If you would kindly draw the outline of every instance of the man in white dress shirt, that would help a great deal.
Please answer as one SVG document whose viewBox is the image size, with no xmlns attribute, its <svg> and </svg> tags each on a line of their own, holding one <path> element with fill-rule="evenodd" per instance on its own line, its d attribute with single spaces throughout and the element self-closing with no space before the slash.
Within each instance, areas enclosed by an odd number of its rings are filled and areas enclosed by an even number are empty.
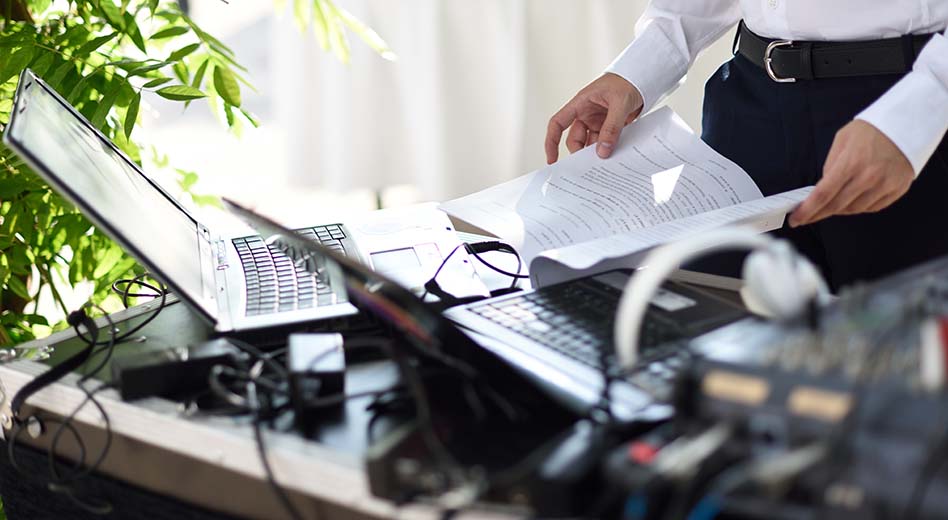
<svg viewBox="0 0 948 520">
<path fill-rule="evenodd" d="M 636 38 L 600 77 L 583 89 L 550 119 L 545 146 L 548 162 L 556 162 L 561 135 L 568 129 L 566 144 L 571 152 L 595 143 L 600 157 L 609 157 L 623 127 L 660 102 L 682 79 L 698 53 L 739 22 L 733 57 L 708 80 L 705 93 L 702 139 L 748 171 L 766 195 L 810 184 L 817 186 L 777 234 L 788 238 L 820 267 L 834 288 L 879 277 L 933 257 L 948 254 L 948 47 L 948 0 L 652 0 L 636 26 Z"/>
</svg>

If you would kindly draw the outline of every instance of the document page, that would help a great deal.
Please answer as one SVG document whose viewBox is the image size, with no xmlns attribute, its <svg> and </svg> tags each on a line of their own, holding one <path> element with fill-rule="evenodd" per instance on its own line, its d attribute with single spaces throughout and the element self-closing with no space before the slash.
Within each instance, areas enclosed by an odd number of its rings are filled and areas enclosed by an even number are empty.
<svg viewBox="0 0 948 520">
<path fill-rule="evenodd" d="M 782 227 L 785 215 L 802 202 L 812 190 L 812 185 L 779 194 L 660 224 L 647 229 L 628 232 L 544 252 L 530 263 L 530 270 L 533 286 L 538 287 L 598 273 L 612 269 L 640 267 L 646 254 L 654 247 L 729 225 L 745 225 L 762 232 Z"/>
<path fill-rule="evenodd" d="M 717 153 L 699 139 L 671 109 L 666 107 L 652 113 L 626 128 L 612 156 L 608 159 L 599 159 L 592 145 L 553 164 L 514 180 L 441 205 L 441 209 L 454 216 L 505 239 L 517 247 L 528 262 L 544 251 L 642 229 L 763 197 L 756 185 L 742 169 Z"/>
</svg>

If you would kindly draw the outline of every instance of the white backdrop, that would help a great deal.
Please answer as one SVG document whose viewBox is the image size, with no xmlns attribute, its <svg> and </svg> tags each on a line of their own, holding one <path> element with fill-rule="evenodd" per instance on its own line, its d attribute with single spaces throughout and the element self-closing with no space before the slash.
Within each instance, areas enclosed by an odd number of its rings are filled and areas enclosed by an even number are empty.
<svg viewBox="0 0 948 520">
<path fill-rule="evenodd" d="M 290 185 L 338 190 L 375 189 L 398 184 L 414 184 L 426 199 L 442 199 L 468 193 L 538 168 L 544 164 L 542 142 L 548 118 L 581 87 L 597 76 L 632 37 L 634 24 L 646 0 L 344 0 L 339 2 L 378 31 L 398 55 L 398 61 L 386 62 L 354 38 L 351 64 L 344 66 L 318 48 L 312 34 L 299 34 L 288 15 L 274 19 L 270 60 L 274 122 L 287 132 L 285 156 Z M 669 101 L 697 131 L 700 120 L 701 90 L 708 75 L 729 56 L 728 35 L 700 59 L 685 85 Z"/>
</svg>

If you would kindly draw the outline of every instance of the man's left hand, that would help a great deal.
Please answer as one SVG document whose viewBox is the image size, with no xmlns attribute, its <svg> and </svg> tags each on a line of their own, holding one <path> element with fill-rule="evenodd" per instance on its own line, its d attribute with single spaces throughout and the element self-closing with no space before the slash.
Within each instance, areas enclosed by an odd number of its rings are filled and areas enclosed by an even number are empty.
<svg viewBox="0 0 948 520">
<path fill-rule="evenodd" d="M 790 216 L 790 225 L 794 227 L 813 223 L 835 215 L 845 215 L 879 211 L 889 206 L 906 193 L 915 177 L 914 171 L 908 159 L 888 137 L 872 125 L 862 120 L 854 120 L 841 129 L 836 135 L 824 167 L 823 176 L 809 196 Z"/>
</svg>

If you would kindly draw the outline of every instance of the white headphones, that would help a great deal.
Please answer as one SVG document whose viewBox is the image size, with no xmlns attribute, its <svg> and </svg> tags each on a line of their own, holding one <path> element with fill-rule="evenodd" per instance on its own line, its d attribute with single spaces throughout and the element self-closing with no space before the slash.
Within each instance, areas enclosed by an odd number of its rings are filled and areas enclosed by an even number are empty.
<svg viewBox="0 0 948 520">
<path fill-rule="evenodd" d="M 765 313 L 783 321 L 800 316 L 810 302 L 825 303 L 829 298 L 829 289 L 817 269 L 804 257 L 798 254 L 787 241 L 775 239 L 748 227 L 730 227 L 709 232 L 666 245 L 651 252 L 642 263 L 644 267 L 631 277 L 625 288 L 617 311 L 614 333 L 618 357 L 623 367 L 630 368 L 637 362 L 639 336 L 642 322 L 650 301 L 666 278 L 683 263 L 714 252 L 736 249 L 749 249 L 753 252 L 744 263 L 745 297 L 749 304 L 761 307 Z"/>
</svg>

